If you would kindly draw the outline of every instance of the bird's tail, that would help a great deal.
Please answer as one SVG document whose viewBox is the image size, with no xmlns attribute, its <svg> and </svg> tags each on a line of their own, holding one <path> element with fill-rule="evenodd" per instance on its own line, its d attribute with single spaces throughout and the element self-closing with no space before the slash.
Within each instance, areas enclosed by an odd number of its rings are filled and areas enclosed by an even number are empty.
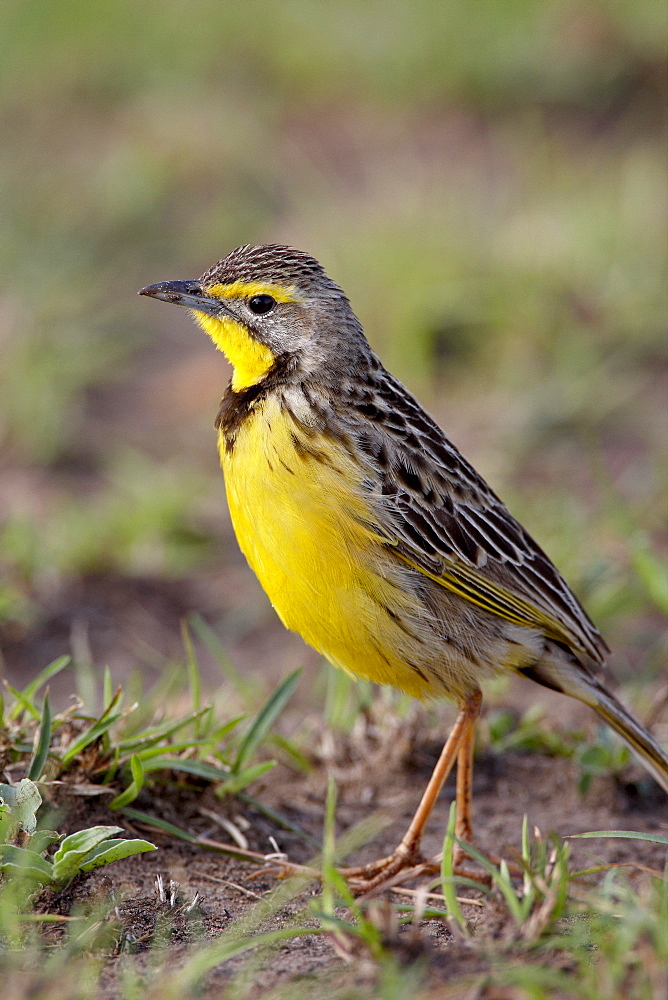
<svg viewBox="0 0 668 1000">
<path fill-rule="evenodd" d="M 560 648 L 546 652 L 536 665 L 523 671 L 541 684 L 576 698 L 593 708 L 597 713 L 627 744 L 640 758 L 645 767 L 666 792 L 668 792 L 668 755 L 641 723 L 580 663 L 569 659 Z"/>
</svg>

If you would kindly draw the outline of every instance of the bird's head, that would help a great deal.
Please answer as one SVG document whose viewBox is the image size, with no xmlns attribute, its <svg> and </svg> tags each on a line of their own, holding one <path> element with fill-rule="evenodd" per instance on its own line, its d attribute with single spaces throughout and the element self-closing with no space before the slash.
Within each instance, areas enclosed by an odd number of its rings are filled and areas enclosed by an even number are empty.
<svg viewBox="0 0 668 1000">
<path fill-rule="evenodd" d="M 200 279 L 163 281 L 143 288 L 139 293 L 188 308 L 233 366 L 232 389 L 239 392 L 262 381 L 280 363 L 283 370 L 297 372 L 306 377 L 311 373 L 332 374 L 353 364 L 361 351 L 368 351 L 364 335 L 343 291 L 327 277 L 321 265 L 309 255 L 286 245 L 240 246 L 206 271 Z"/>
</svg>

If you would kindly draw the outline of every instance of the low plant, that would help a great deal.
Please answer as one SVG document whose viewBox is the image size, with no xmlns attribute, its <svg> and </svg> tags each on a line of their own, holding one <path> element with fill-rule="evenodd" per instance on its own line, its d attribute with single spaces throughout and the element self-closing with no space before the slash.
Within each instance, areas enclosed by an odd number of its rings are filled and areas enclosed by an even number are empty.
<svg viewBox="0 0 668 1000">
<path fill-rule="evenodd" d="M 156 850 L 156 846 L 142 839 L 118 838 L 114 835 L 123 832 L 121 827 L 100 825 L 78 831 L 62 839 L 57 832 L 37 829 L 37 812 L 43 801 L 37 786 L 30 778 L 24 778 L 15 786 L 0 784 L 0 871 L 11 877 L 23 879 L 37 887 L 63 888 L 77 875 L 147 851 Z M 59 846 L 53 855 L 47 854 L 49 847 L 60 840 Z"/>
</svg>

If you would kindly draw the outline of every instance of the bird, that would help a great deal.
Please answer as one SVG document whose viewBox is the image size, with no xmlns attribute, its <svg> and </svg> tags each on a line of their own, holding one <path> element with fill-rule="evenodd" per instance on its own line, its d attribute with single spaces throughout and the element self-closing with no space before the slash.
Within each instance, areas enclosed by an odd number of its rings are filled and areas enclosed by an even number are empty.
<svg viewBox="0 0 668 1000">
<path fill-rule="evenodd" d="M 142 288 L 139 294 L 187 308 L 231 364 L 232 374 L 215 421 L 230 514 L 238 544 L 281 620 L 334 665 L 354 676 L 399 689 L 421 700 L 448 699 L 458 706 L 457 718 L 406 833 L 393 853 L 368 865 L 343 870 L 358 889 L 367 893 L 428 863 L 420 851 L 423 829 L 450 771 L 456 765 L 456 838 L 472 839 L 472 781 L 474 730 L 481 707 L 483 682 L 516 673 L 587 704 L 633 749 L 659 784 L 668 792 L 668 754 L 598 678 L 610 654 L 607 644 L 554 564 L 406 387 L 387 370 L 369 344 L 346 295 L 314 257 L 294 247 L 274 244 L 238 246 L 196 280 L 166 280 Z"/>
</svg>

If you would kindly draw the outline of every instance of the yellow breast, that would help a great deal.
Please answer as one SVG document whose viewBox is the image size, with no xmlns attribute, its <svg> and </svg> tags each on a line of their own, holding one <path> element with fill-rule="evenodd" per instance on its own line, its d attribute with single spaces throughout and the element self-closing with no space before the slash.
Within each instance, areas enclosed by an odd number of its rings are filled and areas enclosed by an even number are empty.
<svg viewBox="0 0 668 1000">
<path fill-rule="evenodd" d="M 379 683 L 389 683 L 421 698 L 428 693 L 428 678 L 406 665 L 402 650 L 408 639 L 398 619 L 420 613 L 415 600 L 400 587 L 401 565 L 393 566 L 369 524 L 370 516 L 362 488 L 362 472 L 345 449 L 327 436 L 307 437 L 281 408 L 279 399 L 270 395 L 244 422 L 229 453 L 221 436 L 220 451 L 230 511 L 239 545 L 285 626 L 295 631 L 337 666 Z"/>
</svg>

